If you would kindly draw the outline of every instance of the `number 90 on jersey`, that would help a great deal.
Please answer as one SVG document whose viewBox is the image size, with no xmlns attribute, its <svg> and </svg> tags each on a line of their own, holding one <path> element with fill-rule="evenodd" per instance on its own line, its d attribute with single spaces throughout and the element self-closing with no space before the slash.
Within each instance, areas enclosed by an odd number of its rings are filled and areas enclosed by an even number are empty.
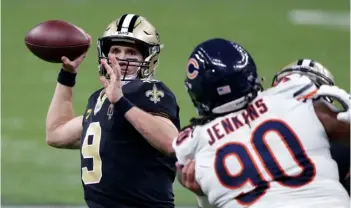
<svg viewBox="0 0 351 208">
<path fill-rule="evenodd" d="M 268 120 L 257 127 L 253 132 L 250 141 L 253 147 L 253 151 L 248 149 L 245 144 L 235 141 L 227 143 L 219 148 L 216 153 L 215 162 L 215 172 L 220 183 L 225 187 L 229 189 L 238 189 L 246 185 L 249 183 L 255 187 L 254 189 L 249 192 L 240 194 L 236 199 L 238 203 L 247 206 L 262 198 L 270 186 L 269 181 L 276 181 L 281 185 L 288 188 L 297 188 L 308 184 L 315 178 L 315 167 L 311 160 L 306 153 L 299 139 L 291 128 L 287 124 L 280 120 Z M 266 142 L 266 137 L 267 133 L 274 133 L 279 136 L 284 145 L 295 162 L 302 170 L 299 174 L 291 176 L 286 173 L 278 160 L 279 156 L 274 154 L 274 153 Z M 234 174 L 230 172 L 228 167 L 226 164 L 226 159 L 230 156 L 235 156 L 241 165 L 241 171 Z M 262 171 L 265 171 L 272 178 L 268 181 L 261 175 Z M 265 169 L 263 170 L 259 169 L 258 162 Z"/>
</svg>

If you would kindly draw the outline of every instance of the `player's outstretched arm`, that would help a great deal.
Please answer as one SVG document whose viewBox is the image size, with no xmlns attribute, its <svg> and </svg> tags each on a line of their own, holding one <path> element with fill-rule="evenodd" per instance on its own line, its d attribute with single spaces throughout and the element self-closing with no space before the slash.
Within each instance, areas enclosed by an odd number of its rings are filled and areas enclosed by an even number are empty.
<svg viewBox="0 0 351 208">
<path fill-rule="evenodd" d="M 80 138 L 82 131 L 82 120 L 83 116 L 75 117 L 73 109 L 73 87 L 75 83 L 75 78 L 78 68 L 79 64 L 85 59 L 86 53 L 79 57 L 75 60 L 71 61 L 66 57 L 62 57 L 63 67 L 59 75 L 58 81 L 50 106 L 47 114 L 46 125 L 46 141 L 48 145 L 58 148 L 77 149 L 80 147 Z"/>
</svg>

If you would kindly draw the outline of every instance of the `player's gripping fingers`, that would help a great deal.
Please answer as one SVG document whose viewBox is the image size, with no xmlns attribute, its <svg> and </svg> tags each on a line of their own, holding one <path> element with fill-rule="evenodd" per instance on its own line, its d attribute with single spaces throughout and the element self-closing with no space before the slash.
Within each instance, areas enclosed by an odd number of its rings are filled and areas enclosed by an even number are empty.
<svg viewBox="0 0 351 208">
<path fill-rule="evenodd" d="M 61 57 L 62 65 L 63 69 L 70 72 L 75 73 L 76 71 L 76 67 L 74 63 L 75 62 L 73 62 L 68 58 L 66 56 L 62 56 L 64 57 Z"/>
<path fill-rule="evenodd" d="M 70 65 L 71 63 L 71 61 L 69 60 L 70 59 L 65 56 L 62 56 L 61 59 L 62 63 L 66 65 Z"/>
</svg>

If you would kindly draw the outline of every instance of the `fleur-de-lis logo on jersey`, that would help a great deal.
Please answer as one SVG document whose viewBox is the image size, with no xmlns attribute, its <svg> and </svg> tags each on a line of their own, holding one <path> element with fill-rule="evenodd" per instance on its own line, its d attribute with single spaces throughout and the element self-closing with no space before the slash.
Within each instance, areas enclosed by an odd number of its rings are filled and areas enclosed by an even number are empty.
<svg viewBox="0 0 351 208">
<path fill-rule="evenodd" d="M 160 98 L 164 97 L 164 92 L 160 90 L 159 91 L 157 87 L 154 83 L 152 90 L 150 90 L 146 91 L 145 95 L 147 96 L 145 97 L 150 97 L 150 100 L 156 104 L 158 102 L 160 102 Z"/>
</svg>

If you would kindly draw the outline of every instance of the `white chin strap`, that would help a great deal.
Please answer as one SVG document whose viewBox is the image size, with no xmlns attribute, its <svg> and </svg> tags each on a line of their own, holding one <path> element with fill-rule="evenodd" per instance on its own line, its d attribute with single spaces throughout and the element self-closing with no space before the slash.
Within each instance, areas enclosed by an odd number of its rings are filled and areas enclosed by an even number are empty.
<svg viewBox="0 0 351 208">
<path fill-rule="evenodd" d="M 224 104 L 213 109 L 212 108 L 212 113 L 216 114 L 220 114 L 230 112 L 235 111 L 244 107 L 247 103 L 247 97 L 253 96 L 251 95 L 253 94 L 249 94 L 249 95 L 242 97 Z"/>
<path fill-rule="evenodd" d="M 123 74 L 122 77 L 123 78 L 128 80 L 132 79 L 136 79 L 137 77 L 138 71 L 137 73 L 130 75 L 126 75 L 125 78 Z M 131 81 L 126 81 L 122 80 L 122 82 L 121 80 L 122 86 L 128 83 L 129 82 Z"/>
</svg>

